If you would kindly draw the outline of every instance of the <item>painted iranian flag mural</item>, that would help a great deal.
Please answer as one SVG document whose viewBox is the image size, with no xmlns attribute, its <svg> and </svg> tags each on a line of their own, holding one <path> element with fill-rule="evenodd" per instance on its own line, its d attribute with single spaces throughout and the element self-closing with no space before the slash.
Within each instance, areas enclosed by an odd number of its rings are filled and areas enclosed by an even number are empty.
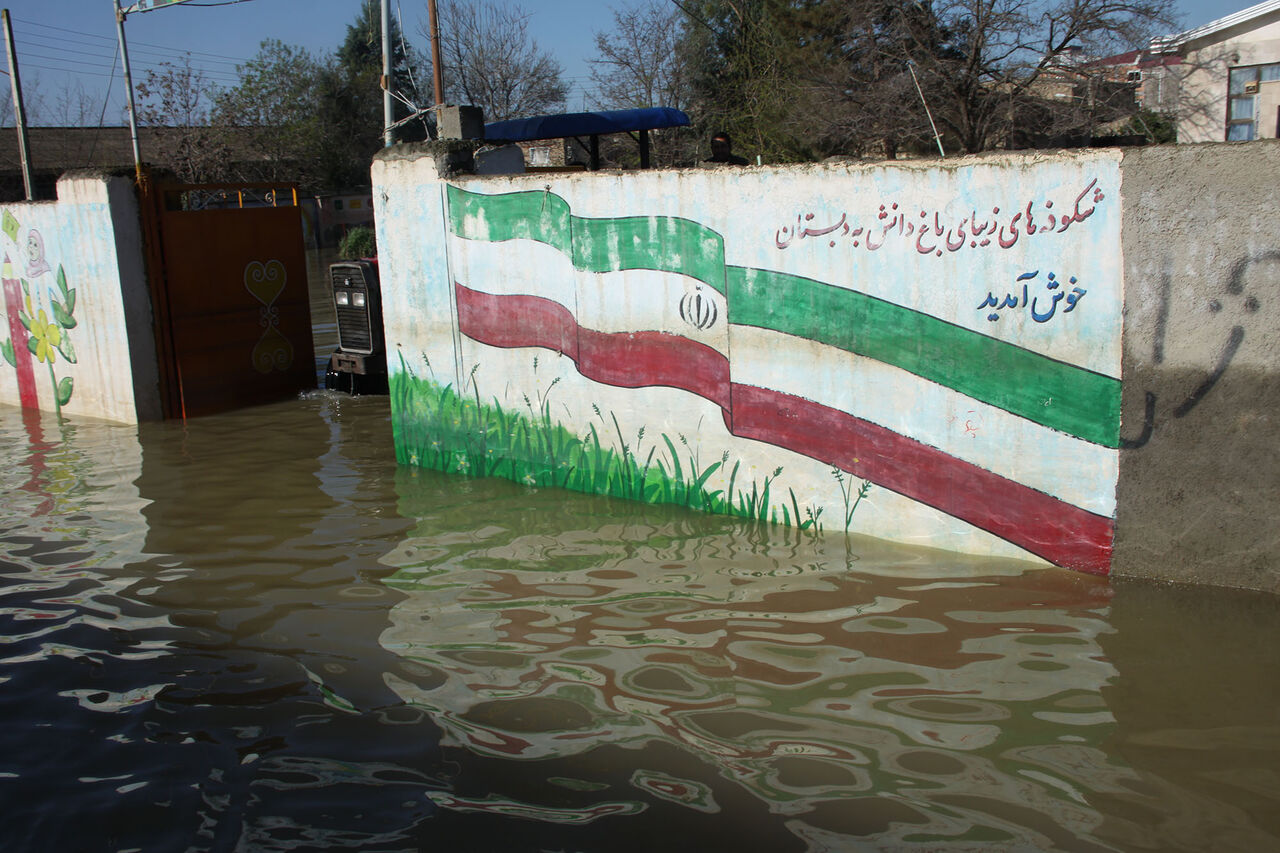
<svg viewBox="0 0 1280 853">
<path fill-rule="evenodd" d="M 401 360 L 396 401 L 398 450 L 406 462 L 777 520 L 804 529 L 852 529 L 902 541 L 1046 561 L 1097 573 L 1109 570 L 1119 435 L 1121 283 L 1118 162 L 1111 156 L 1093 155 L 1042 163 L 1008 160 L 959 167 L 716 171 L 563 177 L 537 185 L 529 178 L 444 185 L 446 255 L 456 327 L 452 370 Z"/>
</svg>

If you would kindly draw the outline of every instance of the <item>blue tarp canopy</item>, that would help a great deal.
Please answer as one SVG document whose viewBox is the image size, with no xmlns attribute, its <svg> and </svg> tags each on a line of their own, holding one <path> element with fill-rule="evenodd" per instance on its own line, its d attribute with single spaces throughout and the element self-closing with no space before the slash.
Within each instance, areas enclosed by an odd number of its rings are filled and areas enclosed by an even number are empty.
<svg viewBox="0 0 1280 853">
<path fill-rule="evenodd" d="M 685 112 L 673 108 L 658 107 L 652 108 L 555 114 L 485 124 L 485 139 L 490 140 L 503 140 L 512 142 L 608 134 L 683 126 L 691 124 Z"/>
</svg>

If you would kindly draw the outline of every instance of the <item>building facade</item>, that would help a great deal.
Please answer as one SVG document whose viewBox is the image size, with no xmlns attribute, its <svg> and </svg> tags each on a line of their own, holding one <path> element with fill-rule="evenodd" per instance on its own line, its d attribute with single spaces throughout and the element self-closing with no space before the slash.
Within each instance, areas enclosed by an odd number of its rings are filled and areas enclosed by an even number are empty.
<svg viewBox="0 0 1280 853">
<path fill-rule="evenodd" d="M 1152 55 L 1178 58 L 1176 70 L 1177 82 L 1177 129 L 1179 142 L 1243 141 L 1280 137 L 1280 0 L 1269 0 L 1186 32 L 1156 40 L 1151 46 Z"/>
</svg>

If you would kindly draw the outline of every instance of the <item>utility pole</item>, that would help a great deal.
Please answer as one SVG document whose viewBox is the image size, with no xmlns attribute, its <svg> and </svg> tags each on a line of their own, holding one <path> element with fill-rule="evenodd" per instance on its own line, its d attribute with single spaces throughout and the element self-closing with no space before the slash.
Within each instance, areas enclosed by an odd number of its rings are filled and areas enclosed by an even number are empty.
<svg viewBox="0 0 1280 853">
<path fill-rule="evenodd" d="M 436 0 L 428 0 L 428 10 L 432 57 L 434 92 L 434 106 L 438 107 L 444 103 L 441 53 L 440 46 L 440 35 Z"/>
<path fill-rule="evenodd" d="M 22 167 L 26 197 L 28 201 L 34 200 L 34 185 L 29 150 L 29 145 L 16 51 L 13 37 L 9 9 L 2 9 L 2 16 L 14 108 L 16 129 L 18 133 L 20 158 Z"/>
<path fill-rule="evenodd" d="M 130 66 L 125 38 L 124 23 L 127 13 L 120 7 L 120 0 L 115 0 L 115 10 L 118 41 L 122 59 L 122 66 L 127 96 L 127 110 L 129 118 L 132 148 L 135 162 L 135 176 L 138 183 L 142 181 L 142 164 L 136 115 L 136 108 Z"/>
<path fill-rule="evenodd" d="M 128 14 L 144 12 L 185 2 L 188 0 L 138 0 L 126 8 L 122 8 L 119 0 L 114 1 L 118 40 L 122 61 L 123 72 L 127 93 L 127 101 L 130 124 L 132 146 L 135 162 L 136 179 L 140 184 L 142 180 L 142 165 L 136 117 L 136 108 L 130 67 L 124 30 L 124 23 Z"/>
<path fill-rule="evenodd" d="M 383 66 L 382 79 L 384 118 L 384 144 L 387 148 L 395 143 L 394 123 L 394 101 L 392 91 L 394 85 L 391 41 L 389 27 L 389 0 L 381 0 L 381 25 Z"/>
</svg>

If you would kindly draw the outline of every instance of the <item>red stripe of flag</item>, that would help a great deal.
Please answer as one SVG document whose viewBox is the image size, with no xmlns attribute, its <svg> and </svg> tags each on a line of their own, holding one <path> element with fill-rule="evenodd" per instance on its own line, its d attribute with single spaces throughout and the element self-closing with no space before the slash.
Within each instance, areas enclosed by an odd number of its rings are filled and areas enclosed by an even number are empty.
<svg viewBox="0 0 1280 853">
<path fill-rule="evenodd" d="M 1057 565 L 1097 574 L 1109 573 L 1114 527 L 1114 520 L 1083 509 L 850 414 L 805 399 L 758 387 L 734 383 L 731 390 L 733 434 L 778 445 L 834 466 L 940 510 L 1010 542 Z"/>
</svg>

